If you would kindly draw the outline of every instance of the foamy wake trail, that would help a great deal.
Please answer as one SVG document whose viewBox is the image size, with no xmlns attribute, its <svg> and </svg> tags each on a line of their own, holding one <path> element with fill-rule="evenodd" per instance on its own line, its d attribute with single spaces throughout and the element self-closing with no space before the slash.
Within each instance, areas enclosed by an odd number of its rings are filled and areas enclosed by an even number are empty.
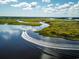
<svg viewBox="0 0 79 59">
<path fill-rule="evenodd" d="M 32 38 L 29 34 L 28 36 L 28 32 L 27 34 L 28 30 L 24 31 L 23 30 L 21 37 L 27 41 L 37 45 L 49 48 L 54 48 L 61 49 L 74 50 L 79 50 L 78 46 L 77 45 L 67 44 L 60 44 L 52 43 L 40 40 L 39 40 L 35 38 Z M 48 24 L 44 23 L 42 23 L 42 25 L 37 27 L 31 28 L 29 29 L 33 31 L 39 30 L 37 29 L 41 28 L 42 29 L 49 26 Z M 45 27 L 44 28 L 44 26 L 45 26 Z M 35 29 L 36 30 L 34 30 L 34 29 Z"/>
</svg>

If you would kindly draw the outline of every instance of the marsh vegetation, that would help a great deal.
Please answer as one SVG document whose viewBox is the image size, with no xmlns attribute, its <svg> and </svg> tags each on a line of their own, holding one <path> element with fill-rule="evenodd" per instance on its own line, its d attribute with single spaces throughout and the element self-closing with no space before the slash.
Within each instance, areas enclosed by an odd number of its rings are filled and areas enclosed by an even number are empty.
<svg viewBox="0 0 79 59">
<path fill-rule="evenodd" d="M 32 18 L 27 17 L 29 18 L 23 17 L 0 17 L 0 24 L 4 24 L 13 25 L 29 25 L 34 26 L 38 26 L 42 25 L 38 22 L 44 22 L 49 24 L 50 26 L 39 31 L 35 31 L 37 32 L 41 35 L 49 37 L 58 37 L 65 38 L 71 40 L 79 40 L 79 22 L 77 18 L 77 20 L 75 19 L 65 19 L 61 18 L 63 19 L 59 18 L 44 18 L 40 17 L 42 18 L 38 17 L 36 18 L 30 17 Z M 24 22 L 19 22 L 16 20 L 22 21 Z"/>
</svg>

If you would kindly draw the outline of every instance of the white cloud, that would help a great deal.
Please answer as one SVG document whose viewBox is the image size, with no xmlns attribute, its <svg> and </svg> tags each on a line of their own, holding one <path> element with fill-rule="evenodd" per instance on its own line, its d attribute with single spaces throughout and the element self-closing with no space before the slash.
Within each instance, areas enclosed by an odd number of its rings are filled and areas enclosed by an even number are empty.
<svg viewBox="0 0 79 59">
<path fill-rule="evenodd" d="M 34 2 L 30 3 L 31 7 L 35 8 L 37 6 L 37 2 Z"/>
<path fill-rule="evenodd" d="M 75 4 L 69 8 L 69 15 L 78 15 L 79 13 L 79 2 L 76 4 Z"/>
<path fill-rule="evenodd" d="M 28 7 L 27 8 L 23 8 L 23 10 L 32 10 L 34 8 Z"/>
<path fill-rule="evenodd" d="M 72 7 L 76 8 L 79 8 L 79 2 L 78 4 L 76 4 Z"/>
<path fill-rule="evenodd" d="M 22 8 L 24 10 L 30 10 L 37 7 L 38 6 L 37 2 L 28 3 L 24 2 L 21 2 L 21 3 L 13 5 L 10 6 Z"/>
<path fill-rule="evenodd" d="M 0 0 L 0 4 L 6 4 L 12 2 L 19 2 L 16 0 Z"/>
<path fill-rule="evenodd" d="M 53 7 L 53 4 L 48 4 L 47 7 Z"/>
<path fill-rule="evenodd" d="M 12 5 L 10 6 L 17 7 L 23 7 L 21 8 L 29 7 L 31 5 L 29 3 L 23 2 L 18 4 Z"/>
<path fill-rule="evenodd" d="M 58 10 L 70 8 L 72 6 L 69 4 L 65 4 L 61 5 L 58 7 L 57 8 Z"/>
<path fill-rule="evenodd" d="M 42 2 L 49 3 L 52 1 L 50 0 L 42 0 Z"/>
<path fill-rule="evenodd" d="M 47 7 L 49 8 L 43 8 L 43 11 L 46 13 L 51 13 L 55 11 L 55 9 L 51 7 Z"/>
<path fill-rule="evenodd" d="M 47 5 L 47 7 L 45 8 L 43 8 L 43 12 L 45 13 L 49 13 L 53 15 L 57 15 L 61 16 L 59 15 L 64 16 L 78 16 L 79 14 L 79 2 L 75 4 L 76 3 L 70 2 L 68 3 L 64 3 L 66 4 L 56 6 L 52 6 L 52 4 Z"/>
</svg>

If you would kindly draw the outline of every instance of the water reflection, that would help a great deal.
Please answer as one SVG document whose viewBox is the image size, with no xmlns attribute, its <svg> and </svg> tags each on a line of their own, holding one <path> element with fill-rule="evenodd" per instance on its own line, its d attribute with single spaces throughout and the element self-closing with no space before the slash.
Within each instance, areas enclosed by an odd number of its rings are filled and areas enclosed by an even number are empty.
<svg viewBox="0 0 79 59">
<path fill-rule="evenodd" d="M 38 45 L 51 48 L 63 49 L 72 50 L 79 50 L 79 41 L 72 41 L 61 38 L 55 38 L 51 37 L 53 38 L 49 37 L 45 37 L 41 35 L 39 35 L 39 34 L 29 30 L 25 32 L 24 31 L 22 37 L 26 40 L 31 42 Z M 28 40 L 27 39 L 28 37 Z M 41 44 L 40 45 L 40 43 L 41 43 Z"/>
<path fill-rule="evenodd" d="M 32 44 L 30 44 L 22 39 L 20 36 L 21 35 L 21 31 L 12 31 L 14 32 L 6 31 L 2 32 L 4 31 L 0 32 L 0 58 L 3 59 L 39 59 L 39 57 L 41 53 L 42 52 L 38 49 L 34 47 L 36 46 L 32 46 Z M 39 54 L 38 55 L 38 53 L 39 53 Z"/>
<path fill-rule="evenodd" d="M 11 26 L 3 25 L 4 26 L 0 25 L 0 59 L 46 59 L 44 57 L 46 54 L 36 46 L 31 43 L 28 42 L 23 39 L 22 39 L 21 35 L 23 30 L 22 31 L 22 26 L 16 27 L 18 26 L 13 27 L 15 26 Z M 47 59 L 49 59 L 48 57 Z"/>
<path fill-rule="evenodd" d="M 25 40 L 21 37 L 22 31 L 27 29 L 28 27 L 29 26 L 24 27 L 26 26 L 20 26 L 8 25 L 10 26 L 6 25 L 0 25 L 0 59 L 63 59 L 63 58 L 66 59 L 64 57 L 62 58 L 58 57 L 54 56 L 52 56 L 49 54 L 44 52 L 43 50 L 39 49 L 39 47 L 38 46 L 31 43 Z M 30 33 L 34 36 L 35 38 L 34 34 L 35 33 Z M 52 54 L 55 55 L 55 53 Z M 45 48 L 44 50 L 46 50 Z"/>
</svg>

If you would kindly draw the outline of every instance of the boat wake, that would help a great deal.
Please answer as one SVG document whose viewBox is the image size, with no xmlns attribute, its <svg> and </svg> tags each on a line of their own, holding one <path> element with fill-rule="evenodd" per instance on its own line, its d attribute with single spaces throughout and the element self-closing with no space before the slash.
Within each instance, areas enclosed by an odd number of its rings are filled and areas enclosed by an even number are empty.
<svg viewBox="0 0 79 59">
<path fill-rule="evenodd" d="M 50 26 L 46 23 L 41 22 L 42 25 L 40 26 L 28 28 L 30 29 L 23 31 L 21 37 L 27 41 L 37 45 L 49 48 L 53 48 L 60 49 L 73 50 L 79 50 L 79 49 L 78 45 L 66 44 L 60 44 L 47 42 L 42 40 L 38 40 L 38 39 L 32 37 L 27 33 L 29 30 L 34 31 L 40 30 L 44 28 Z"/>
</svg>

